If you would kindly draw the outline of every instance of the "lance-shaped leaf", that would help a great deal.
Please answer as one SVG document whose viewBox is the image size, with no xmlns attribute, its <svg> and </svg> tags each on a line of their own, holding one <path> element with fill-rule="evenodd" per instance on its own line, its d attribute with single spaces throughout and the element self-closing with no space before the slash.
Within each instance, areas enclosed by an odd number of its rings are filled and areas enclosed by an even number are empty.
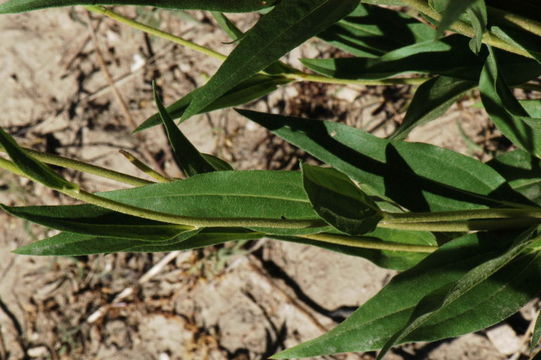
<svg viewBox="0 0 541 360">
<path fill-rule="evenodd" d="M 164 125 L 177 164 L 188 177 L 196 174 L 216 171 L 216 168 L 204 157 L 202 155 L 184 135 L 175 124 L 164 107 L 157 94 L 155 84 L 153 84 L 154 99 L 159 111 L 160 116 Z"/>
<path fill-rule="evenodd" d="M 476 81 L 483 62 L 469 50 L 467 38 L 459 35 L 452 35 L 440 40 L 434 40 L 422 42 L 399 48 L 375 59 L 358 57 L 350 58 L 322 59 L 302 59 L 303 64 L 312 70 L 327 76 L 348 79 L 382 79 L 406 73 L 421 73 L 450 75 L 457 78 Z"/>
<path fill-rule="evenodd" d="M 524 149 L 537 156 L 541 156 L 541 132 L 535 131 L 523 121 L 523 117 L 528 119 L 529 115 L 514 96 L 505 80 L 497 61 L 495 52 L 491 49 L 490 54 L 487 58 L 479 82 L 479 87 L 483 104 L 491 119 L 502 133 L 511 141 L 516 145 Z"/>
<path fill-rule="evenodd" d="M 541 205 L 541 160 L 531 155 L 526 151 L 519 149 L 499 155 L 487 163 L 507 180 L 510 186 L 515 190 L 536 204 Z"/>
<path fill-rule="evenodd" d="M 474 26 L 476 40 L 480 43 L 483 34 L 486 28 L 487 18 L 487 12 L 484 0 L 431 0 L 431 4 L 442 16 L 437 29 L 439 35 L 440 35 L 457 21 L 463 19 L 467 19 Z M 480 48 L 480 45 L 475 45 L 475 48 Z"/>
<path fill-rule="evenodd" d="M 281 116 L 242 110 L 238 110 L 241 114 L 267 128 L 274 133 L 318 158 L 361 184 L 361 188 L 370 194 L 390 198 L 413 211 L 437 211 L 481 208 L 500 205 L 499 201 L 513 201 L 531 204 L 528 200 L 513 191 L 502 176 L 485 164 L 466 156 L 438 147 L 426 144 L 391 141 L 378 138 L 361 130 L 333 122 Z"/>
<path fill-rule="evenodd" d="M 377 57 L 395 49 L 415 43 L 434 39 L 436 33 L 431 27 L 412 18 L 406 14 L 376 6 L 368 6 L 360 4 L 351 14 L 317 35 L 317 36 L 332 45 L 356 56 L 367 57 Z"/>
<path fill-rule="evenodd" d="M 486 31 L 488 22 L 487 11 L 485 0 L 474 0 L 466 11 L 469 21 L 474 29 L 475 33 L 475 37 L 470 41 L 470 46 L 473 52 L 477 54 L 480 52 L 483 44 L 482 41 L 483 36 Z"/>
<path fill-rule="evenodd" d="M 245 35 L 214 76 L 210 79 L 206 85 L 196 91 L 196 95 L 183 115 L 184 119 L 201 112 L 229 90 L 266 68 L 288 52 L 302 43 L 333 24 L 352 11 L 358 3 L 358 0 L 290 0 L 279 2 L 271 12 L 261 18 Z"/>
<path fill-rule="evenodd" d="M 273 0 L 263 1 L 259 0 L 159 0 L 64 0 L 10 0 L 0 5 L 0 14 L 5 13 L 13 13 L 24 12 L 46 8 L 79 5 L 129 5 L 150 6 L 174 9 L 191 9 L 208 10 L 226 12 L 247 12 L 256 11 L 273 5 L 277 1 Z"/>
<path fill-rule="evenodd" d="M 243 82 L 238 85 L 219 98 L 199 113 L 209 112 L 215 110 L 244 104 L 257 99 L 270 93 L 276 90 L 279 85 L 288 83 L 292 80 L 279 76 L 274 76 L 258 74 Z M 166 108 L 171 118 L 175 119 L 181 117 L 191 101 L 194 95 L 194 90 L 182 98 Z M 152 127 L 161 124 L 160 114 L 158 112 L 143 122 L 134 132 L 138 132 Z"/>
<path fill-rule="evenodd" d="M 496 36 L 510 44 L 522 49 L 528 52 L 537 62 L 541 63 L 541 48 L 538 36 L 532 34 L 527 32 L 504 28 L 496 26 L 491 27 L 491 32 L 495 34 Z"/>
<path fill-rule="evenodd" d="M 414 267 L 396 276 L 385 288 L 363 305 L 342 323 L 329 332 L 320 337 L 274 355 L 273 358 L 279 359 L 309 357 L 346 352 L 356 351 L 361 352 L 380 349 L 393 334 L 405 326 L 418 303 L 427 295 L 441 288 L 454 283 L 470 270 L 479 264 L 499 255 L 515 234 L 478 233 L 464 236 L 448 242 Z M 485 311 L 485 307 L 480 310 Z"/>
<path fill-rule="evenodd" d="M 2 209 L 10 214 L 44 226 L 60 230 L 90 235 L 153 240 L 165 240 L 191 228 L 186 226 L 163 223 L 123 214 L 95 206 L 85 205 L 51 206 L 12 207 L 1 205 Z"/>
<path fill-rule="evenodd" d="M 378 223 L 383 217 L 381 212 L 375 203 L 363 192 L 345 175 L 331 168 L 325 168 L 303 164 L 302 171 L 304 188 L 314 209 L 320 216 L 337 229 L 351 235 L 360 235 L 374 230 Z"/>
<path fill-rule="evenodd" d="M 425 82 L 417 89 L 405 115 L 403 122 L 391 137 L 393 139 L 404 139 L 411 130 L 415 127 L 436 119 L 443 115 L 452 104 L 467 92 L 475 87 L 476 83 L 471 81 L 458 79 L 453 77 L 442 76 L 438 76 Z"/>
<path fill-rule="evenodd" d="M 5 150 L 13 161 L 28 177 L 49 187 L 56 190 L 69 189 L 76 189 L 77 185 L 69 182 L 57 174 L 45 164 L 35 159 L 19 146 L 12 137 L 0 128 L 0 144 Z"/>
<path fill-rule="evenodd" d="M 532 352 L 539 343 L 541 339 L 541 310 L 538 314 L 537 318 L 535 320 L 535 324 L 530 343 L 530 351 Z"/>
<path fill-rule="evenodd" d="M 538 263 L 541 256 L 536 254 L 532 257 L 526 257 L 526 261 L 520 261 L 504 271 L 500 271 L 525 251 L 527 247 L 539 238 L 533 236 L 534 230 L 530 229 L 519 235 L 510 248 L 502 254 L 479 265 L 469 271 L 456 282 L 439 288 L 422 299 L 408 320 L 408 324 L 393 335 L 386 343 L 378 356 L 380 360 L 392 346 L 402 342 L 411 335 L 417 339 L 429 339 L 454 336 L 453 329 L 472 328 L 472 324 L 462 324 L 457 318 L 465 313 L 469 313 L 470 321 L 475 328 L 482 328 L 502 320 L 519 309 L 513 307 L 514 301 L 502 301 L 506 296 L 517 297 L 513 300 L 524 301 L 521 291 L 525 292 L 526 302 L 530 300 L 530 296 L 535 296 L 536 290 L 524 291 L 519 284 L 513 284 L 534 261 Z M 474 300 L 479 298 L 482 293 L 485 301 L 500 294 L 499 298 L 509 310 L 498 313 L 491 309 L 478 304 L 484 301 Z M 451 326 L 444 325 L 451 319 L 458 325 Z M 535 286 L 535 289 L 541 289 L 541 284 Z M 500 273 L 496 278 L 491 279 L 496 273 Z M 541 273 L 537 273 L 537 278 Z"/>
</svg>

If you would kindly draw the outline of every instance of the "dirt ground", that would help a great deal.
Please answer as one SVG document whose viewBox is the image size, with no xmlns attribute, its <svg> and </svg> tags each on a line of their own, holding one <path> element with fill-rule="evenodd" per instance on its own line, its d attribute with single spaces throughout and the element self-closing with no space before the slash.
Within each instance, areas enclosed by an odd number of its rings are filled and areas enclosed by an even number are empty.
<svg viewBox="0 0 541 360">
<path fill-rule="evenodd" d="M 0 213 L 0 359 L 266 359 L 275 352 L 314 337 L 331 328 L 390 281 L 395 272 L 381 269 L 365 260 L 300 245 L 263 240 L 172 254 L 123 254 L 70 258 L 14 256 L 12 249 L 49 234 L 42 228 Z M 215 60 L 88 14 L 81 8 L 40 11 L 35 13 L 0 17 L 0 125 L 25 145 L 141 176 L 117 151 L 124 148 L 160 167 L 167 175 L 178 176 L 162 129 L 155 128 L 138 137 L 129 134 L 133 127 L 155 111 L 152 101 L 151 80 L 162 86 L 165 103 L 170 103 L 204 82 L 220 64 Z M 338 120 L 384 136 L 398 124 L 411 93 L 408 87 L 382 88 L 376 87 L 354 88 L 302 83 L 285 87 L 249 106 L 254 109 Z M 200 116 L 182 125 L 182 129 L 201 151 L 213 153 L 233 163 L 237 169 L 294 169 L 305 154 L 235 114 L 231 109 Z M 481 332 L 437 343 L 408 345 L 393 350 L 388 359 L 521 359 L 526 348 L 528 326 L 538 306 L 535 301 L 507 322 Z M 435 143 L 484 159 L 498 148 L 497 135 L 480 109 L 470 107 L 478 100 L 474 96 L 457 104 L 440 120 L 414 131 L 411 140 Z M 222 52 L 231 51 L 227 37 L 215 26 L 212 18 L 201 12 L 166 12 L 125 8 L 118 11 Z M 0 202 L 8 204 L 63 204 L 71 201 L 32 183 L 0 171 Z M 90 191 L 119 189 L 114 182 L 72 172 L 63 173 Z M 299 67 L 297 58 L 323 56 L 328 47 L 315 40 L 294 51 L 285 59 Z M 374 359 L 374 354 L 329 355 L 327 359 Z M 238 15 L 233 19 L 246 29 L 255 19 Z M 462 129 L 456 124 L 462 118 Z"/>
</svg>

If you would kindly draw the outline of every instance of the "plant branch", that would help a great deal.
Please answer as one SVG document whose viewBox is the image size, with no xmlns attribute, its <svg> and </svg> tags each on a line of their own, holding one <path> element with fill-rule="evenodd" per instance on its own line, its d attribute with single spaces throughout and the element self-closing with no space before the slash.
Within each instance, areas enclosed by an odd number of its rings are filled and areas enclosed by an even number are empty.
<svg viewBox="0 0 541 360">
<path fill-rule="evenodd" d="M 517 14 L 489 6 L 486 6 L 490 16 L 496 19 L 518 28 L 524 30 L 541 37 L 541 23 L 537 21 L 527 18 Z"/>
<path fill-rule="evenodd" d="M 173 179 L 168 178 L 156 171 L 129 152 L 124 150 L 119 150 L 120 154 L 124 156 L 129 162 L 144 173 L 160 182 L 171 182 Z"/>
<path fill-rule="evenodd" d="M 84 162 L 46 153 L 42 153 L 28 148 L 23 149 L 31 155 L 31 156 L 45 163 L 87 173 L 109 179 L 114 180 L 127 185 L 138 186 L 142 186 L 154 183 L 154 182 L 108 169 L 90 164 Z M 20 172 L 16 165 L 3 158 L 0 167 L 24 177 L 24 173 Z M 6 152 L 0 145 L 0 152 Z M 18 172 L 14 171 L 15 168 Z"/>
<path fill-rule="evenodd" d="M 381 250 L 400 251 L 410 252 L 429 253 L 435 251 L 438 247 L 432 246 L 412 245 L 406 244 L 376 241 L 372 240 L 368 237 L 355 237 L 335 234 L 319 233 L 321 234 L 302 235 L 298 237 L 335 244 L 361 248 Z"/>
<path fill-rule="evenodd" d="M 169 33 L 152 27 L 133 20 L 107 9 L 100 6 L 86 6 L 86 9 L 92 12 L 104 15 L 114 20 L 138 30 L 142 31 L 154 36 L 173 42 L 222 61 L 227 59 L 226 55 Z M 309 74 L 305 73 L 291 67 L 292 73 L 279 74 L 285 78 L 297 81 L 307 81 L 324 83 L 342 85 L 393 85 L 402 84 L 419 85 L 429 79 L 428 77 L 410 78 L 403 78 L 376 80 L 360 80 L 342 79 Z"/>
<path fill-rule="evenodd" d="M 527 52 L 521 49 L 511 45 L 503 41 L 488 31 L 483 36 L 482 40 L 485 44 L 511 52 L 525 57 L 532 58 L 532 56 Z M 429 6 L 426 0 L 402 0 L 404 4 L 409 6 L 415 9 L 421 13 L 437 21 L 441 20 L 442 15 Z M 472 38 L 475 37 L 475 31 L 471 25 L 459 20 L 454 23 L 451 27 L 451 29 L 459 33 Z"/>
<path fill-rule="evenodd" d="M 384 221 L 391 223 L 445 222 L 467 220 L 490 219 L 530 218 L 533 218 L 541 220 L 541 208 L 523 208 L 519 209 L 497 208 L 492 208 L 490 209 L 464 210 L 458 211 L 431 212 L 421 213 L 415 213 L 411 212 L 407 213 L 385 213 Z"/>
</svg>

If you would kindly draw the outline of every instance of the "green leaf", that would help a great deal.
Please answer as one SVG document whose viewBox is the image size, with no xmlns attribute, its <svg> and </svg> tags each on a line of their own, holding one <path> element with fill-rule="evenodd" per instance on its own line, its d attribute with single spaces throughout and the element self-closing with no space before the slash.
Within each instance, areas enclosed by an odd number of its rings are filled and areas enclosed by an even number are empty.
<svg viewBox="0 0 541 360">
<path fill-rule="evenodd" d="M 435 36 L 434 30 L 429 26 L 414 19 L 403 13 L 375 6 L 360 5 L 345 18 L 318 34 L 319 38 L 338 48 L 357 56 L 366 57 L 377 57 L 401 47 L 424 41 L 432 40 Z"/>
<path fill-rule="evenodd" d="M 383 79 L 403 74 L 414 73 L 421 73 L 447 75 L 462 79 L 476 81 L 483 62 L 469 50 L 467 38 L 460 35 L 452 35 L 440 40 L 430 40 L 399 48 L 375 59 L 358 57 L 352 58 L 320 59 L 301 59 L 302 63 L 310 69 L 323 75 L 346 79 Z"/>
<path fill-rule="evenodd" d="M 491 119 L 502 133 L 511 141 L 516 145 L 524 149 L 537 156 L 541 156 L 541 132 L 535 131 L 522 120 L 530 116 L 529 115 L 512 93 L 498 65 L 495 52 L 490 48 L 490 55 L 488 56 L 479 81 L 479 87 L 483 104 Z"/>
<path fill-rule="evenodd" d="M 157 249 L 162 249 L 170 247 L 174 245 L 179 248 L 183 242 L 197 235 L 200 230 L 191 230 L 176 235 L 174 239 L 164 243 L 156 242 L 148 242 L 137 239 L 133 239 L 110 237 L 104 237 L 66 232 L 61 233 L 52 237 L 34 242 L 16 249 L 13 253 L 24 255 L 55 256 L 79 256 L 105 253 L 126 252 L 132 252 L 134 248 Z M 171 250 L 162 250 L 166 252 Z"/>
<path fill-rule="evenodd" d="M 188 118 L 202 111 L 231 89 L 266 68 L 288 52 L 308 39 L 327 28 L 351 12 L 358 3 L 358 0 L 289 0 L 279 2 L 269 14 L 263 16 L 245 35 L 214 76 L 210 79 L 206 85 L 196 91 L 196 95 L 184 113 L 183 118 Z"/>
<path fill-rule="evenodd" d="M 512 201 L 532 204 L 512 190 L 501 175 L 487 165 L 469 157 L 438 147 L 427 144 L 392 141 L 378 138 L 361 130 L 333 122 L 281 116 L 242 110 L 238 110 L 240 114 L 265 127 L 274 133 L 345 174 L 360 184 L 362 190 L 370 194 L 392 199 L 401 205 L 413 211 L 435 211 L 469 209 L 499 206 L 501 201 Z"/>
<path fill-rule="evenodd" d="M 47 206 L 13 207 L 0 205 L 3 210 L 10 214 L 30 221 L 41 225 L 60 230 L 91 235 L 150 240 L 164 240 L 172 237 L 179 233 L 191 228 L 186 226 L 169 224 L 154 221 L 123 214 L 95 206 L 91 205 Z"/>
<path fill-rule="evenodd" d="M 465 13 L 467 9 L 471 7 L 477 0 L 438 0 L 438 8 L 443 7 L 442 16 L 437 29 L 438 35 L 440 35 L 459 19 L 461 15 Z"/>
<path fill-rule="evenodd" d="M 234 41 L 236 41 L 241 38 L 244 34 L 233 22 L 222 13 L 213 11 L 212 14 L 216 21 L 219 27 Z"/>
<path fill-rule="evenodd" d="M 427 295 L 460 279 L 466 273 L 480 263 L 497 256 L 513 234 L 478 233 L 464 236 L 451 241 L 442 246 L 414 267 L 396 276 L 385 288 L 363 305 L 342 323 L 329 332 L 320 337 L 274 355 L 273 358 L 282 359 L 290 358 L 311 357 L 342 352 L 362 352 L 380 349 L 391 336 L 405 326 L 418 303 Z"/>
<path fill-rule="evenodd" d="M 0 14 L 24 12 L 46 8 L 55 7 L 79 5 L 131 5 L 150 6 L 173 9 L 191 9 L 208 10 L 226 12 L 247 12 L 256 11 L 273 5 L 277 1 L 273 0 L 260 1 L 262 0 L 159 0 L 63 0 L 11 0 L 0 5 Z"/>
<path fill-rule="evenodd" d="M 415 127 L 436 119 L 443 115 L 453 103 L 477 85 L 473 82 L 445 76 L 438 76 L 425 82 L 417 89 L 411 102 L 401 125 L 392 136 L 393 139 L 404 139 L 411 130 Z"/>
<path fill-rule="evenodd" d="M 487 163 L 491 167 L 504 177 L 512 188 L 537 205 L 541 205 L 541 159 L 530 155 L 527 151 L 519 149 L 499 155 Z"/>
<path fill-rule="evenodd" d="M 26 175 L 33 180 L 43 184 L 48 187 L 58 190 L 69 189 L 75 189 L 79 187 L 77 185 L 69 182 L 57 174 L 46 165 L 30 156 L 25 150 L 20 147 L 10 135 L 0 128 L 0 145 L 2 146 L 13 161 L 20 169 Z"/>
<path fill-rule="evenodd" d="M 488 18 L 487 17 L 487 10 L 486 5 L 484 0 L 474 0 L 469 7 L 466 12 L 470 22 L 475 32 L 475 36 L 470 42 L 470 47 L 474 53 L 479 54 L 483 45 L 482 38 L 487 29 Z"/>
<path fill-rule="evenodd" d="M 225 161 L 220 158 L 210 154 L 202 153 L 201 154 L 201 155 L 205 160 L 207 162 L 217 171 L 226 171 L 233 170 L 233 168 L 229 163 Z"/>
<path fill-rule="evenodd" d="M 205 218 L 238 218 L 293 219 L 319 219 L 318 215 L 313 211 L 302 186 L 302 180 L 300 172 L 272 171 L 221 171 L 195 175 L 187 179 L 166 183 L 154 184 L 136 188 L 100 193 L 100 196 L 123 203 L 146 209 L 177 215 Z"/>
<path fill-rule="evenodd" d="M 453 336 L 453 330 L 474 327 L 480 329 L 502 320 L 519 309 L 515 308 L 513 312 L 505 311 L 498 307 L 479 306 L 482 301 L 474 300 L 474 298 L 488 300 L 497 298 L 502 302 L 507 287 L 517 286 L 516 281 L 533 260 L 540 262 L 537 255 L 511 267 L 514 271 L 508 268 L 504 271 L 501 270 L 516 258 L 532 243 L 537 239 L 533 235 L 533 228 L 519 235 L 510 248 L 502 254 L 479 265 L 469 271 L 455 283 L 439 288 L 422 299 L 409 319 L 407 325 L 394 334 L 386 343 L 378 356 L 380 360 L 393 345 L 403 342 L 409 335 L 415 333 L 414 338 L 421 340 Z M 464 324 L 456 318 L 465 313 L 469 314 L 471 324 Z M 451 319 L 450 314 L 455 314 L 451 317 L 455 323 L 460 326 L 440 326 Z M 519 291 L 515 288 L 510 295 L 523 299 Z M 505 307 L 510 308 L 513 301 L 504 301 Z M 489 279 L 499 271 L 500 275 L 497 280 Z M 531 296 L 535 296 L 536 291 L 524 291 Z M 527 296 L 525 302 L 529 301 L 531 297 Z M 498 309 L 501 313 L 495 312 L 494 308 Z M 541 289 L 541 284 L 534 288 Z M 458 330 L 461 334 L 464 330 Z"/>
<path fill-rule="evenodd" d="M 351 235 L 358 235 L 373 231 L 376 227 L 378 223 L 383 217 L 381 212 L 375 203 L 352 182 L 348 177 L 333 169 L 329 168 L 324 168 L 303 164 L 302 171 L 304 188 L 314 209 L 320 216 L 337 229 Z"/>
<path fill-rule="evenodd" d="M 276 90 L 279 85 L 286 84 L 292 81 L 280 76 L 276 76 L 262 75 L 258 74 L 236 86 L 199 113 L 209 112 L 215 110 L 244 104 L 266 95 Z M 190 103 L 194 95 L 194 90 L 170 106 L 166 109 L 172 119 L 180 118 Z M 161 120 L 159 112 L 146 120 L 133 132 L 135 133 L 149 128 L 161 124 Z"/>
<path fill-rule="evenodd" d="M 535 324 L 532 336 L 530 343 L 530 352 L 533 352 L 535 348 L 539 343 L 541 339 L 541 311 L 540 311 L 535 321 Z"/>
<path fill-rule="evenodd" d="M 522 31 L 517 31 L 512 29 L 508 29 L 496 26 L 491 26 L 491 32 L 495 35 L 509 44 L 517 47 L 523 50 L 528 52 L 538 63 L 541 63 L 541 46 L 539 41 L 539 37 L 530 33 Z"/>
<path fill-rule="evenodd" d="M 212 164 L 206 160 L 180 130 L 175 124 L 167 112 L 158 96 L 155 85 L 153 84 L 154 99 L 159 111 L 160 116 L 164 125 L 177 164 L 188 177 L 201 173 L 211 172 L 216 170 Z"/>
</svg>

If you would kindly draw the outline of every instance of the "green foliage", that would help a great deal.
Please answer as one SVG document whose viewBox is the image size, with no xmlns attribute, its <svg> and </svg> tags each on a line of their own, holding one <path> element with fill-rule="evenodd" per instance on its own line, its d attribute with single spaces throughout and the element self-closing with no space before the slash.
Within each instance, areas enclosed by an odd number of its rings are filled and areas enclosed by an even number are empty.
<svg viewBox="0 0 541 360">
<path fill-rule="evenodd" d="M 144 5 L 164 8 L 211 10 L 219 26 L 231 37 L 234 49 L 207 83 L 166 107 L 155 93 L 157 113 L 140 124 L 136 131 L 164 125 L 176 162 L 188 178 L 143 185 L 115 191 L 91 194 L 59 176 L 46 162 L 85 171 L 89 167 L 23 149 L 0 128 L 0 148 L 12 161 L 0 156 L 0 167 L 48 186 L 86 204 L 81 205 L 16 207 L 1 205 L 4 212 L 63 232 L 20 247 L 14 252 L 27 255 L 72 256 L 117 252 L 157 252 L 192 249 L 234 241 L 257 239 L 264 236 L 280 241 L 300 243 L 367 259 L 377 265 L 402 272 L 339 326 L 321 337 L 276 354 L 274 358 L 294 358 L 327 355 L 339 352 L 380 350 L 380 359 L 394 345 L 412 341 L 433 341 L 484 329 L 510 316 L 541 291 L 541 238 L 537 226 L 541 225 L 541 107 L 539 79 L 541 72 L 540 26 L 517 1 L 517 13 L 507 18 L 493 2 L 478 0 L 365 0 L 362 4 L 357 0 L 168 0 L 89 1 L 13 0 L 0 4 L 0 13 L 22 12 L 56 6 L 89 5 L 87 9 L 167 39 L 180 39 L 147 28 L 98 5 Z M 199 152 L 173 121 L 184 121 L 195 115 L 252 102 L 294 81 L 312 81 L 341 84 L 417 84 L 400 127 L 387 140 L 341 123 L 238 109 L 239 113 L 322 161 L 324 166 L 301 165 L 301 171 L 235 171 L 225 160 Z M 474 97 L 478 89 L 483 107 L 498 130 L 519 149 L 497 154 L 487 163 L 440 147 L 405 141 L 411 129 L 438 118 L 467 93 Z M 283 55 L 315 37 L 351 55 L 301 60 L 315 75 L 279 62 Z M 242 12 L 261 11 L 257 23 L 244 34 L 223 12 Z M 528 89 L 530 100 L 518 100 L 515 87 Z M 532 351 L 541 337 L 539 320 L 532 336 Z M 108 169 L 93 168 L 94 174 L 112 177 Z M 396 10 L 410 5 L 408 13 Z M 433 25 L 418 21 L 419 15 Z"/>
</svg>

